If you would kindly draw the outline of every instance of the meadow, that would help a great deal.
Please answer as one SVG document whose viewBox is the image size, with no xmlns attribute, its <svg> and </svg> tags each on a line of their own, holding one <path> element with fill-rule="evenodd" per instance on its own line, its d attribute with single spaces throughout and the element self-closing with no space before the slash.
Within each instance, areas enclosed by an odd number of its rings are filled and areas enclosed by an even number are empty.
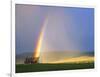
<svg viewBox="0 0 100 77">
<path fill-rule="evenodd" d="M 90 62 L 86 63 L 59 63 L 53 64 L 43 63 L 29 64 L 16 64 L 16 71 L 15 69 L 16 73 L 23 73 L 26 72 L 24 73 L 29 72 L 34 72 L 47 71 L 51 71 L 64 70 L 69 70 L 82 69 L 89 69 L 94 68 L 94 62 Z"/>
</svg>

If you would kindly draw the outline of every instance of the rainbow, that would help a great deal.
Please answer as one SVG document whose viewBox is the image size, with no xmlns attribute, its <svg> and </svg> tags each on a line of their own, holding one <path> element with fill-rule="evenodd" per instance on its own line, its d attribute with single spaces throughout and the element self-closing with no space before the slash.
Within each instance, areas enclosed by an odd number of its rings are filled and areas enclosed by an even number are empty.
<svg viewBox="0 0 100 77">
<path fill-rule="evenodd" d="M 40 34 L 38 38 L 38 40 L 35 51 L 33 54 L 34 59 L 35 58 L 39 58 L 41 50 L 42 45 L 41 47 L 43 39 L 46 26 L 48 22 L 48 17 L 46 17 L 43 24 L 42 28 L 40 32 Z"/>
</svg>

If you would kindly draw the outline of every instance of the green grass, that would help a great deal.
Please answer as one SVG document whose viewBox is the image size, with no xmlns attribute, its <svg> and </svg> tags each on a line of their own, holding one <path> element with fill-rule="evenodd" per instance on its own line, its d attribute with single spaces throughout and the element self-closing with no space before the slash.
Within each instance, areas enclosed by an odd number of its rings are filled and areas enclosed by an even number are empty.
<svg viewBox="0 0 100 77">
<path fill-rule="evenodd" d="M 94 62 L 90 63 L 78 63 L 80 64 L 73 63 L 69 63 L 55 64 L 38 64 L 40 63 L 36 64 L 16 64 L 16 73 L 20 73 L 29 72 L 34 72 L 45 71 L 49 71 L 62 70 L 66 70 L 79 69 L 85 69 L 94 68 Z"/>
</svg>

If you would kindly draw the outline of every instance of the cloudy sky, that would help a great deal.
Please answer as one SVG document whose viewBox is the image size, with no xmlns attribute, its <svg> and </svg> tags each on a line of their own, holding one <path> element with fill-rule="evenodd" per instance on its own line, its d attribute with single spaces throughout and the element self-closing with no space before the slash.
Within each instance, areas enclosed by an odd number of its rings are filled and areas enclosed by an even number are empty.
<svg viewBox="0 0 100 77">
<path fill-rule="evenodd" d="M 80 52 L 88 51 L 86 52 L 94 51 L 94 9 L 92 8 L 82 8 L 64 7 L 56 7 L 44 6 L 26 5 L 20 4 L 16 4 L 15 10 L 15 14 L 16 20 L 15 18 L 16 24 L 16 30 L 15 34 L 16 38 L 16 53 L 18 54 L 26 52 L 34 52 L 37 44 L 38 38 L 40 34 L 41 30 L 44 26 L 45 24 L 45 27 L 43 39 L 42 43 L 41 48 L 43 51 L 82 51 Z"/>
</svg>

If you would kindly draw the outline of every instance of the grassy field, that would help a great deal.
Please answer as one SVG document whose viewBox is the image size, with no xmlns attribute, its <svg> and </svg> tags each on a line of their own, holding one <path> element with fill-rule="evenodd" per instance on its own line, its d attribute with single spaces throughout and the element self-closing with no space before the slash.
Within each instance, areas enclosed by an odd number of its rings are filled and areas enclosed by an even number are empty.
<svg viewBox="0 0 100 77">
<path fill-rule="evenodd" d="M 54 64 L 38 64 L 40 63 L 36 64 L 16 64 L 16 73 L 20 73 L 29 72 L 35 72 L 44 71 L 48 71 L 61 70 L 66 70 L 79 69 L 87 69 L 94 68 L 94 62 L 90 62 L 92 63 L 68 63 Z"/>
</svg>

